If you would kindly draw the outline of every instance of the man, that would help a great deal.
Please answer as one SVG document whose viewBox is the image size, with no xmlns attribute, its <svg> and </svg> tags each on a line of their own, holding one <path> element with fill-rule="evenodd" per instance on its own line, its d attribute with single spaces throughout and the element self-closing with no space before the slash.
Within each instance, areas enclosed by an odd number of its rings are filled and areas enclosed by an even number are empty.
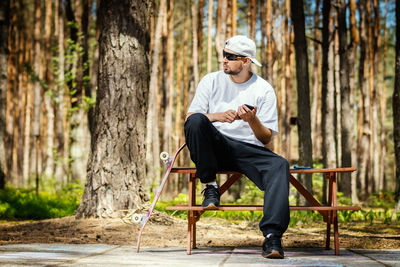
<svg viewBox="0 0 400 267">
<path fill-rule="evenodd" d="M 286 231 L 289 221 L 289 205 L 288 201 L 289 183 L 289 166 L 287 161 L 264 147 L 278 131 L 278 122 L 276 104 L 276 97 L 273 89 L 268 82 L 251 72 L 251 64 L 262 65 L 255 59 L 256 49 L 255 42 L 245 36 L 238 35 L 227 40 L 223 52 L 223 71 L 207 74 L 200 82 L 188 111 L 184 128 L 186 141 L 192 161 L 196 164 L 196 175 L 205 186 L 202 206 L 206 209 L 212 209 L 219 206 L 220 194 L 216 179 L 216 172 L 222 170 L 237 171 L 243 173 L 256 184 L 259 189 L 265 191 L 264 200 L 263 217 L 260 222 L 259 226 L 265 238 L 262 247 L 262 255 L 267 258 L 283 258 L 284 254 L 281 243 L 282 234 Z"/>
</svg>

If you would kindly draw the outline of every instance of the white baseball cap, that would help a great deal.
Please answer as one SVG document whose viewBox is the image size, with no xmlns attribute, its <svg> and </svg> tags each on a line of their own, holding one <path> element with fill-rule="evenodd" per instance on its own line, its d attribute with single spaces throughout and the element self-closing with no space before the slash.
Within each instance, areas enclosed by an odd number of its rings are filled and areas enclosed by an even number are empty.
<svg viewBox="0 0 400 267">
<path fill-rule="evenodd" d="M 252 62 L 258 66 L 262 66 L 259 62 L 255 57 L 256 53 L 256 46 L 254 41 L 247 37 L 243 35 L 237 35 L 232 37 L 225 42 L 225 46 L 224 48 L 228 49 L 240 55 L 242 55 L 250 58 Z"/>
</svg>

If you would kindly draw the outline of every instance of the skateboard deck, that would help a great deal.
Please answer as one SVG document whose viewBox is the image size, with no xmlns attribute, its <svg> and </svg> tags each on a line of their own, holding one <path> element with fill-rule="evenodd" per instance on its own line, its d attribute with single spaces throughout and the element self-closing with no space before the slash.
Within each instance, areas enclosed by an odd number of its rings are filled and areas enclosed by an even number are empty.
<svg viewBox="0 0 400 267">
<path fill-rule="evenodd" d="M 144 229 L 160 196 L 162 192 L 170 173 L 173 165 L 177 156 L 181 150 L 185 147 L 186 144 L 183 144 L 175 153 L 173 157 L 169 157 L 168 153 L 164 152 L 163 151 L 160 155 L 160 159 L 164 161 L 164 163 L 169 166 L 168 167 L 166 172 L 163 178 L 150 208 L 146 216 L 141 216 L 141 218 L 136 220 L 140 220 L 141 224 L 140 222 L 141 227 L 139 231 L 137 242 L 137 253 L 139 253 L 140 249 L 141 236 Z"/>
</svg>

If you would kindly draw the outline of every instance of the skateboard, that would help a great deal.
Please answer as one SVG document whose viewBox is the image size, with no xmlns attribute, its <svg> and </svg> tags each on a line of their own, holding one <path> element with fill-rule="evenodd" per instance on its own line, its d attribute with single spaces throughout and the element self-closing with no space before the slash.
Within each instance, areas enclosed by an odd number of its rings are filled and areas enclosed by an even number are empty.
<svg viewBox="0 0 400 267">
<path fill-rule="evenodd" d="M 140 222 L 141 227 L 138 235 L 137 246 L 137 253 L 139 253 L 140 247 L 141 237 L 143 230 L 147 223 L 162 192 L 171 171 L 173 165 L 177 156 L 181 150 L 185 147 L 186 144 L 183 144 L 175 153 L 171 158 L 167 152 L 163 152 L 160 154 L 160 158 L 168 167 L 166 172 L 163 178 L 150 208 L 146 216 L 145 216 L 141 214 L 135 214 L 132 218 L 133 221 Z"/>
</svg>

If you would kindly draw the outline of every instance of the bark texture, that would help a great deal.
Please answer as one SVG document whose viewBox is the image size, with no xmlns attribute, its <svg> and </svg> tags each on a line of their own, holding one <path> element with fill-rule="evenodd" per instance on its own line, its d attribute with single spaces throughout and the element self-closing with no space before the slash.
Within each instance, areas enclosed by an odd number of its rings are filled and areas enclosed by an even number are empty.
<svg viewBox="0 0 400 267">
<path fill-rule="evenodd" d="M 341 163 L 341 167 L 348 167 L 352 166 L 352 154 L 354 141 L 353 128 L 354 130 L 353 112 L 353 108 L 350 97 L 351 96 L 350 87 L 350 78 L 349 51 L 347 41 L 346 9 L 346 1 L 342 0 L 338 0 L 338 24 L 339 44 L 340 66 L 340 74 L 341 116 L 341 148 L 342 154 Z M 341 176 L 340 186 L 339 190 L 343 192 L 347 197 L 351 196 L 351 174 L 349 173 Z"/>
<path fill-rule="evenodd" d="M 6 105 L 7 83 L 8 51 L 8 36 L 9 22 L 10 4 L 9 0 L 3 0 L 0 4 L 0 189 L 4 188 L 5 182 L 5 148 L 4 143 L 5 139 L 6 119 Z"/>
<path fill-rule="evenodd" d="M 99 67 L 98 92 L 95 112 L 91 152 L 89 156 L 87 182 L 82 200 L 77 212 L 77 217 L 109 217 L 117 215 L 119 210 L 135 208 L 148 198 L 142 184 L 145 177 L 145 135 L 147 102 L 149 82 L 149 65 L 147 56 L 149 51 L 149 29 L 150 7 L 147 1 L 124 0 L 120 1 L 115 0 L 111 1 L 101 1 L 99 14 L 101 34 L 99 41 Z"/>
<path fill-rule="evenodd" d="M 333 29 L 331 15 L 331 5 L 330 0 L 323 0 L 323 31 L 322 35 L 323 41 L 322 74 L 322 128 L 323 150 L 323 162 L 325 167 L 330 168 L 336 167 L 336 156 L 334 133 L 335 135 L 334 128 L 335 123 L 334 112 L 334 89 L 333 48 L 333 44 L 332 37 Z"/>
<path fill-rule="evenodd" d="M 395 197 L 396 205 L 395 212 L 400 212 L 400 24 L 399 26 L 400 18 L 400 5 L 397 0 L 396 5 L 396 23 L 397 21 L 396 30 L 396 50 L 395 73 L 395 81 L 393 95 L 393 129 L 395 148 L 396 170 L 396 186 Z"/>
<path fill-rule="evenodd" d="M 313 166 L 312 153 L 311 128 L 310 111 L 310 92 L 309 85 L 308 60 L 307 45 L 305 35 L 305 19 L 304 15 L 303 0 L 298 1 L 291 1 L 291 11 L 294 28 L 294 41 L 295 47 L 296 67 L 298 95 L 298 122 L 299 144 L 299 164 L 303 166 Z M 306 175 L 304 180 L 307 189 L 312 191 L 312 179 L 311 175 Z"/>
</svg>

